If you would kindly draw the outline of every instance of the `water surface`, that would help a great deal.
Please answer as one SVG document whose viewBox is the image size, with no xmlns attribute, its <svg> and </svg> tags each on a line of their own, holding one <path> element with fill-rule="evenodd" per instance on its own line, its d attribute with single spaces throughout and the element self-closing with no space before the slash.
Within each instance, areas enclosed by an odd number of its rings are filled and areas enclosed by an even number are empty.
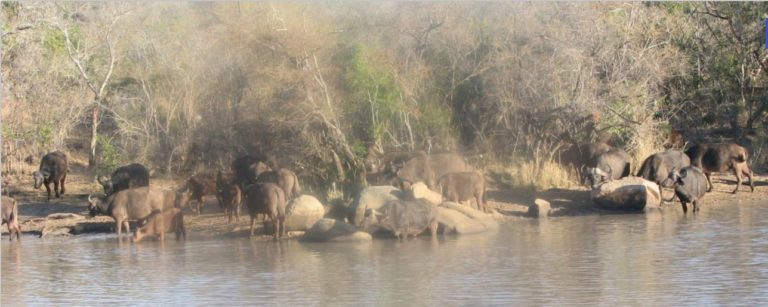
<svg viewBox="0 0 768 307">
<path fill-rule="evenodd" d="M 552 218 L 547 220 L 519 219 L 503 223 L 498 231 L 490 234 L 441 238 L 435 241 L 425 238 L 401 242 L 394 240 L 375 240 L 372 244 L 265 242 L 242 239 L 192 238 L 186 241 L 119 243 L 112 234 L 41 240 L 31 236 L 23 236 L 21 245 L 2 241 L 2 304 L 7 306 L 28 305 L 177 305 L 186 302 L 240 305 L 266 304 L 351 305 L 433 305 L 586 304 L 595 305 L 756 304 L 768 301 L 768 215 L 765 204 L 741 204 L 707 205 L 696 215 L 684 216 L 678 206 L 657 214 L 594 215 Z"/>
</svg>

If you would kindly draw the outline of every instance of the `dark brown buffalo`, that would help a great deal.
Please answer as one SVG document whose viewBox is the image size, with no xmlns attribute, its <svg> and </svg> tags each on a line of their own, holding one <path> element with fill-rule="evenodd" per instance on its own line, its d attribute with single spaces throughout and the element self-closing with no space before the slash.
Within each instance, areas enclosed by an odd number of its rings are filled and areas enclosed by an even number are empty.
<svg viewBox="0 0 768 307">
<path fill-rule="evenodd" d="M 370 230 L 380 228 L 390 231 L 396 238 L 403 239 L 412 236 L 416 236 L 423 232 L 429 227 L 432 237 L 436 236 L 438 224 L 437 219 L 437 206 L 424 199 L 417 199 L 415 200 L 389 200 L 383 207 L 378 210 L 372 209 L 367 209 L 364 222 L 365 228 Z"/>
<path fill-rule="evenodd" d="M 146 223 L 138 228 L 134 234 L 134 242 L 138 242 L 147 236 L 157 236 L 160 241 L 164 241 L 165 233 L 174 232 L 177 240 L 186 238 L 186 232 L 184 224 L 184 217 L 181 209 L 172 207 L 160 212 L 161 211 L 156 211 L 150 214 L 146 219 Z"/>
<path fill-rule="evenodd" d="M 242 156 L 234 160 L 231 165 L 231 169 L 234 174 L 234 183 L 238 185 L 244 191 L 245 186 L 253 184 L 256 178 L 254 174 L 253 166 L 258 162 L 262 162 L 263 163 L 271 168 L 276 168 L 274 159 L 260 154 L 254 154 L 252 155 Z"/>
<path fill-rule="evenodd" d="M 560 153 L 560 163 L 568 167 L 573 167 L 576 171 L 580 182 L 584 183 L 586 168 L 590 167 L 594 168 L 596 160 L 598 156 L 611 150 L 612 147 L 604 143 L 590 142 L 592 143 L 581 143 L 572 145 Z"/>
<path fill-rule="evenodd" d="M 6 196 L 2 196 L 1 203 L 2 201 L 2 224 L 7 224 L 9 235 L 9 240 L 13 241 L 14 234 L 20 242 L 20 235 L 21 231 L 18 219 L 18 205 L 15 199 Z"/>
<path fill-rule="evenodd" d="M 149 186 L 149 170 L 144 166 L 137 163 L 122 166 L 116 169 L 109 178 L 98 176 L 97 181 L 103 186 L 104 192 L 107 196 L 126 189 L 145 186 Z"/>
<path fill-rule="evenodd" d="M 685 151 L 691 161 L 691 165 L 701 168 L 706 177 L 708 184 L 708 192 L 712 191 L 712 185 L 710 177 L 712 172 L 731 172 L 737 177 L 737 184 L 732 193 L 737 193 L 742 183 L 743 174 L 748 177 L 751 191 L 754 192 L 753 175 L 747 164 L 748 156 L 748 152 L 744 147 L 731 143 L 713 143 L 711 144 L 697 144 Z"/>
<path fill-rule="evenodd" d="M 694 212 L 699 211 L 699 200 L 704 196 L 707 191 L 707 178 L 699 168 L 694 166 L 688 166 L 677 170 L 679 169 L 672 169 L 668 177 L 674 184 L 675 195 L 680 199 L 684 213 L 687 213 L 687 204 L 692 203 Z"/>
<path fill-rule="evenodd" d="M 478 172 L 463 172 L 459 173 L 451 173 L 443 175 L 438 181 L 437 186 L 437 190 L 440 191 L 444 198 L 449 201 L 458 202 L 469 200 L 474 197 L 477 203 L 478 210 L 485 211 L 484 201 L 484 195 L 486 186 L 484 176 Z"/>
<path fill-rule="evenodd" d="M 155 211 L 163 211 L 165 208 L 165 192 L 147 187 L 139 187 L 118 192 L 107 197 L 93 197 L 89 194 L 89 212 L 91 216 L 95 216 L 99 214 L 110 216 L 115 220 L 117 236 L 121 237 L 122 227 L 125 227 L 127 232 L 130 232 L 129 221 L 134 220 L 139 221 L 140 224 Z"/>
<path fill-rule="evenodd" d="M 217 190 L 217 196 L 220 205 L 224 211 L 228 216 L 228 223 L 232 222 L 233 213 L 236 218 L 236 222 L 239 222 L 242 194 L 238 185 L 234 183 L 234 176 L 229 174 L 225 176 L 220 170 L 217 174 L 216 182 Z"/>
<path fill-rule="evenodd" d="M 667 151 L 656 153 L 646 158 L 638 172 L 637 176 L 653 182 L 659 185 L 659 192 L 663 194 L 662 187 L 671 187 L 672 183 L 667 180 L 670 173 L 674 169 L 680 169 L 691 164 L 688 156 L 681 151 L 675 150 L 667 150 Z"/>
<path fill-rule="evenodd" d="M 196 202 L 196 207 L 194 208 L 198 215 L 202 213 L 205 203 L 202 197 L 211 195 L 215 196 L 217 191 L 215 178 L 211 174 L 203 173 L 201 174 L 195 174 L 188 179 L 184 188 L 189 195 L 190 199 Z"/>
<path fill-rule="evenodd" d="M 606 182 L 629 176 L 631 171 L 630 166 L 631 157 L 622 149 L 612 148 L 612 149 L 597 156 L 593 163 L 594 167 L 587 167 L 586 178 L 586 182 L 594 189 Z"/>
<path fill-rule="evenodd" d="M 276 171 L 271 170 L 261 171 L 257 171 L 256 175 L 257 177 L 256 182 L 263 183 L 269 182 L 274 183 L 281 187 L 285 194 L 287 200 L 300 196 L 301 191 L 298 178 L 293 171 L 284 168 Z"/>
<path fill-rule="evenodd" d="M 248 208 L 251 220 L 250 229 L 250 236 L 254 236 L 256 218 L 258 214 L 266 214 L 274 224 L 274 238 L 276 239 L 283 235 L 285 230 L 286 199 L 283 189 L 273 183 L 255 183 L 247 188 L 246 193 L 245 201 Z"/>
<path fill-rule="evenodd" d="M 462 156 L 454 153 L 450 153 L 432 154 L 428 155 L 422 153 L 404 163 L 402 167 L 396 173 L 398 179 L 405 185 L 423 181 L 429 188 L 434 190 L 438 179 L 445 174 L 451 173 L 471 171 L 471 167 L 466 162 Z"/>
<path fill-rule="evenodd" d="M 45 185 L 48 201 L 51 197 L 50 183 L 54 183 L 54 189 L 55 197 L 58 198 L 65 193 L 65 182 L 68 169 L 68 161 L 66 155 L 60 151 L 47 153 L 42 159 L 38 171 L 33 172 L 34 182 L 34 188 L 39 189 L 41 185 Z"/>
</svg>

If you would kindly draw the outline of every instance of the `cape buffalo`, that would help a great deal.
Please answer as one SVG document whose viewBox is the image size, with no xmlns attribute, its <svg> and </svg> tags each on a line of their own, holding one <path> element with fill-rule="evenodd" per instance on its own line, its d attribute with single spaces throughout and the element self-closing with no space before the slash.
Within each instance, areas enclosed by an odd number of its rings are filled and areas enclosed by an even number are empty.
<svg viewBox="0 0 768 307">
<path fill-rule="evenodd" d="M 108 179 L 102 176 L 97 176 L 97 181 L 103 186 L 104 192 L 107 196 L 126 189 L 145 186 L 149 186 L 149 170 L 144 166 L 137 163 L 122 166 L 116 169 Z"/>
<path fill-rule="evenodd" d="M 604 183 L 613 180 L 622 178 L 630 175 L 630 157 L 623 149 L 614 148 L 597 156 L 593 163 L 594 167 L 587 167 L 586 177 L 585 181 L 589 183 L 592 188 L 595 189 Z"/>
<path fill-rule="evenodd" d="M 94 216 L 101 214 L 110 216 L 115 220 L 117 236 L 121 237 L 122 227 L 125 227 L 127 232 L 130 232 L 129 220 L 138 220 L 140 225 L 153 211 L 162 211 L 166 208 L 165 201 L 164 192 L 147 187 L 139 187 L 118 192 L 107 197 L 96 197 L 88 196 L 89 206 L 89 215 Z"/>
<path fill-rule="evenodd" d="M 372 229 L 372 225 L 390 231 L 396 237 L 400 239 L 406 238 L 410 235 L 415 237 L 429 227 L 432 237 L 436 236 L 438 224 L 437 219 L 437 206 L 424 199 L 417 199 L 415 200 L 391 200 L 378 210 L 374 209 L 367 209 L 366 211 L 364 224 L 366 229 Z"/>
<path fill-rule="evenodd" d="M 190 195 L 190 199 L 196 201 L 196 208 L 194 208 L 198 215 L 201 214 L 205 203 L 203 200 L 204 196 L 212 195 L 215 196 L 217 191 L 215 178 L 211 174 L 204 173 L 193 175 L 188 179 L 184 188 Z"/>
<path fill-rule="evenodd" d="M 560 163 L 568 167 L 573 167 L 576 171 L 580 182 L 584 183 L 585 175 L 585 168 L 594 168 L 596 160 L 598 156 L 611 150 L 613 148 L 607 144 L 603 143 L 591 142 L 593 143 L 585 143 L 573 144 L 569 147 L 560 153 Z"/>
<path fill-rule="evenodd" d="M 484 201 L 485 185 L 485 180 L 483 175 L 478 172 L 461 172 L 459 173 L 451 173 L 443 175 L 438 181 L 437 188 L 446 200 L 457 202 L 468 200 L 474 197 L 477 203 L 478 210 L 485 211 Z"/>
<path fill-rule="evenodd" d="M 184 219 L 182 211 L 180 208 L 169 208 L 161 212 L 157 211 L 152 212 L 146 219 L 146 223 L 138 228 L 134 234 L 134 242 L 138 242 L 147 236 L 157 236 L 160 241 L 164 241 L 165 234 L 172 231 L 175 232 L 176 238 L 177 240 L 186 238 L 186 231 L 184 225 Z"/>
<path fill-rule="evenodd" d="M 445 174 L 450 173 L 471 171 L 471 167 L 466 162 L 463 157 L 455 153 L 427 154 L 422 153 L 404 163 L 402 167 L 396 173 L 398 179 L 402 182 L 411 184 L 417 182 L 424 182 L 429 188 L 434 190 L 438 179 Z"/>
<path fill-rule="evenodd" d="M 687 204 L 692 203 L 694 208 L 693 211 L 695 212 L 699 211 L 698 201 L 704 196 L 707 191 L 707 179 L 699 167 L 692 166 L 688 166 L 680 169 L 672 169 L 668 177 L 674 184 L 675 195 L 680 199 L 684 213 L 687 213 Z"/>
<path fill-rule="evenodd" d="M 18 219 L 18 205 L 15 199 L 6 196 L 2 196 L 1 202 L 2 220 L 2 224 L 7 224 L 9 235 L 9 240 L 13 241 L 14 234 L 20 242 L 20 234 L 21 232 Z"/>
<path fill-rule="evenodd" d="M 284 168 L 276 171 L 271 170 L 261 171 L 257 171 L 256 175 L 257 177 L 256 182 L 261 183 L 271 182 L 276 184 L 282 188 L 285 194 L 286 201 L 299 196 L 301 191 L 298 178 L 293 171 Z"/>
<path fill-rule="evenodd" d="M 675 150 L 667 150 L 667 151 L 656 153 L 646 158 L 638 172 L 637 176 L 656 183 L 659 187 L 660 194 L 663 194 L 662 187 L 671 187 L 672 183 L 667 180 L 669 174 L 672 169 L 680 169 L 691 164 L 688 156 L 681 151 Z M 663 202 L 664 199 L 660 196 Z"/>
<path fill-rule="evenodd" d="M 253 184 L 256 178 L 253 171 L 253 165 L 258 162 L 262 162 L 263 163 L 271 168 L 276 168 L 274 159 L 260 154 L 250 155 L 242 156 L 234 160 L 231 165 L 231 169 L 234 174 L 234 183 L 240 186 L 243 191 L 245 186 Z"/>
<path fill-rule="evenodd" d="M 60 151 L 47 153 L 42 159 L 38 171 L 33 172 L 34 182 L 34 188 L 38 190 L 43 183 L 47 191 L 47 197 L 49 201 L 51 197 L 50 183 L 54 183 L 54 189 L 55 197 L 58 198 L 65 193 L 65 182 L 68 169 L 68 163 L 66 155 Z"/>
<path fill-rule="evenodd" d="M 742 175 L 748 176 L 751 192 L 754 192 L 753 175 L 747 164 L 748 154 L 747 150 L 743 147 L 732 143 L 716 143 L 714 144 L 697 144 L 685 151 L 691 161 L 691 165 L 698 167 L 702 170 L 706 177 L 708 185 L 708 192 L 712 191 L 712 185 L 710 177 L 712 172 L 733 172 L 737 179 L 737 184 L 732 193 L 737 193 L 742 183 Z"/>
<path fill-rule="evenodd" d="M 250 236 L 253 236 L 255 231 L 255 225 L 257 214 L 267 214 L 274 225 L 274 238 L 277 239 L 286 231 L 284 226 L 286 210 L 286 201 L 283 189 L 273 183 L 256 183 L 247 187 L 245 201 L 248 208 L 251 221 L 250 228 Z"/>
<path fill-rule="evenodd" d="M 239 223 L 242 194 L 238 185 L 234 183 L 234 175 L 224 176 L 221 171 L 218 171 L 216 181 L 217 197 L 222 208 L 228 216 L 228 223 L 232 222 L 233 213 L 238 221 Z"/>
</svg>

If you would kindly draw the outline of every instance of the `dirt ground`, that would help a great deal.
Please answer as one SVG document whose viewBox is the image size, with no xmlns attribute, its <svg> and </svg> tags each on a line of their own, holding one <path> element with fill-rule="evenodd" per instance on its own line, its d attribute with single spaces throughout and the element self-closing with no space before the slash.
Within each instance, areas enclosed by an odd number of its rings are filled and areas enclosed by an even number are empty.
<svg viewBox="0 0 768 307">
<path fill-rule="evenodd" d="M 34 234 L 56 234 L 57 228 L 75 225 L 73 233 L 104 232 L 111 232 L 114 227 L 113 219 L 105 216 L 87 217 L 87 198 L 89 194 L 102 192 L 102 188 L 82 163 L 75 162 L 71 164 L 66 186 L 66 194 L 60 198 L 47 201 L 44 187 L 34 191 L 31 173 L 24 176 L 16 176 L 10 180 L 5 176 L 3 191 L 10 190 L 13 196 L 20 204 L 19 209 L 22 232 Z M 551 203 L 552 211 L 551 216 L 568 216 L 594 214 L 599 212 L 591 200 L 589 190 L 584 187 L 572 189 L 553 189 L 545 191 L 515 190 L 492 188 L 486 192 L 486 206 L 495 210 L 507 219 L 526 218 L 528 208 L 538 197 Z M 189 237 L 209 237 L 214 236 L 243 237 L 248 235 L 249 227 L 249 219 L 246 208 L 243 208 L 239 222 L 228 224 L 226 217 L 217 204 L 215 198 L 207 197 L 204 214 L 198 215 L 187 208 L 185 212 L 185 222 Z M 707 194 L 703 200 L 704 204 L 735 200 L 744 201 L 768 200 L 768 176 L 761 175 L 755 177 L 755 192 L 750 194 L 748 186 L 743 186 L 736 195 L 730 193 L 736 183 L 733 175 L 719 174 L 713 176 L 714 191 Z M 169 189 L 179 187 L 183 181 L 158 178 L 152 178 L 152 186 Z M 267 239 L 260 220 L 258 232 L 262 235 L 256 239 Z M 671 190 L 664 190 L 665 197 L 671 196 Z M 2 233 L 7 233 L 7 228 L 2 226 Z"/>
</svg>

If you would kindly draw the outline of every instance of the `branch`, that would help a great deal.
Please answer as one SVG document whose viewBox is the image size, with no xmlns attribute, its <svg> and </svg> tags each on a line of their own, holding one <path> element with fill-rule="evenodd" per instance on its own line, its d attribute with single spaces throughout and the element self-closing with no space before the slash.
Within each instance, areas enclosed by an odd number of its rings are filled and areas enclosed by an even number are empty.
<svg viewBox="0 0 768 307">
<path fill-rule="evenodd" d="M 68 29 L 63 29 L 57 26 L 55 27 L 62 31 L 65 37 L 68 54 L 69 58 L 74 62 L 79 71 L 81 75 L 85 80 L 89 88 L 93 91 L 94 95 L 99 95 L 99 93 L 96 89 L 92 83 L 86 72 L 79 59 L 74 56 L 72 49 L 72 43 L 70 37 L 68 33 Z"/>
</svg>

